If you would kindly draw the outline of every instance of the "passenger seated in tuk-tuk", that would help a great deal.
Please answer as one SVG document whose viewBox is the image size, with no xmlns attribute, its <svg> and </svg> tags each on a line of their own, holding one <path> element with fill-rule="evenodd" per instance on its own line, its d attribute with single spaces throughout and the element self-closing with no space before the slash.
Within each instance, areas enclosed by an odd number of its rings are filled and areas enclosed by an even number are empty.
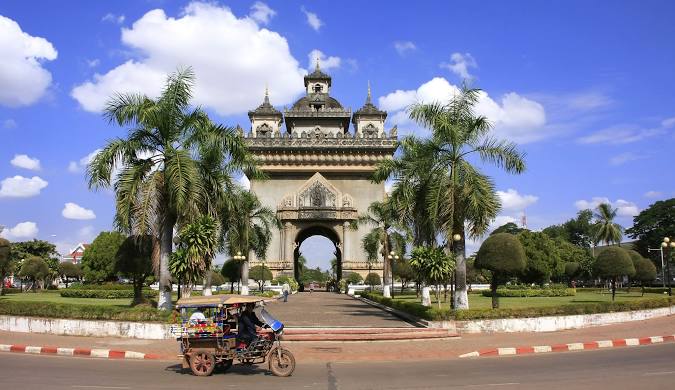
<svg viewBox="0 0 675 390">
<path fill-rule="evenodd" d="M 254 311 L 255 306 L 254 302 L 246 304 L 245 309 L 241 314 L 239 320 L 238 338 L 248 344 L 257 338 L 257 332 L 262 328 L 263 324 L 258 318 Z"/>
</svg>

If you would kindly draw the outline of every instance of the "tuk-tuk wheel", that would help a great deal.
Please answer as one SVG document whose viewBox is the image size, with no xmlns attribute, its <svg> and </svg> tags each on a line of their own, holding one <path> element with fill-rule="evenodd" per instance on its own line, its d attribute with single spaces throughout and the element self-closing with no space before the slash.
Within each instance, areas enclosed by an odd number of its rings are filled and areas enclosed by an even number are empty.
<svg viewBox="0 0 675 390">
<path fill-rule="evenodd" d="M 207 376 L 211 375 L 215 367 L 215 358 L 213 354 L 208 352 L 196 352 L 192 354 L 189 360 L 192 373 L 197 376 Z"/>
<path fill-rule="evenodd" d="M 290 376 L 293 372 L 295 368 L 296 363 L 293 355 L 290 351 L 282 348 L 275 348 L 270 352 L 269 357 L 269 367 L 272 373 L 276 376 L 285 377 Z"/>
</svg>

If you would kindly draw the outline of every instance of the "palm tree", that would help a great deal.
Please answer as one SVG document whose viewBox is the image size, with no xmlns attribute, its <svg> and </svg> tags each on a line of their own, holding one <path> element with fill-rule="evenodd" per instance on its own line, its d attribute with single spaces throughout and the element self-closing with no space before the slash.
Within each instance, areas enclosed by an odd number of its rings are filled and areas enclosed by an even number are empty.
<svg viewBox="0 0 675 390">
<path fill-rule="evenodd" d="M 613 243 L 620 244 L 622 236 L 623 228 L 622 226 L 614 222 L 618 209 L 614 208 L 608 203 L 600 203 L 597 207 L 593 215 L 596 222 L 594 226 L 594 242 L 596 245 L 601 242 L 603 242 L 607 245 L 611 245 Z"/>
<path fill-rule="evenodd" d="M 211 216 L 205 215 L 195 221 L 187 224 L 181 229 L 178 238 L 178 246 L 180 250 L 176 252 L 171 265 L 172 270 L 182 270 L 180 279 L 190 286 L 205 278 L 204 295 L 211 295 L 211 273 L 210 273 L 212 262 L 220 248 L 219 246 L 220 228 L 219 224 Z M 177 276 L 175 272 L 171 272 Z"/>
<path fill-rule="evenodd" d="M 509 173 L 522 173 L 525 169 L 524 155 L 518 151 L 514 143 L 497 139 L 488 134 L 492 127 L 486 117 L 476 115 L 472 109 L 478 101 L 480 90 L 464 86 L 461 92 L 447 103 L 417 103 L 409 107 L 409 117 L 423 126 L 432 130 L 431 139 L 422 141 L 409 140 L 410 143 L 420 142 L 419 151 L 426 156 L 427 161 L 416 166 L 427 167 L 429 173 L 418 174 L 422 177 L 431 177 L 424 197 L 429 218 L 434 227 L 445 235 L 445 243 L 452 252 L 456 260 L 456 292 L 454 306 L 458 309 L 468 309 L 468 302 L 466 279 L 466 266 L 465 243 L 467 230 L 470 237 L 478 237 L 485 233 L 490 223 L 500 211 L 500 204 L 492 180 L 473 165 L 471 160 L 474 156 L 484 163 L 489 163 L 503 169 Z"/>
<path fill-rule="evenodd" d="M 272 229 L 281 227 L 275 213 L 272 209 L 263 206 L 254 193 L 241 189 L 234 194 L 236 207 L 229 211 L 222 225 L 227 226 L 226 239 L 229 253 L 243 253 L 247 257 L 241 268 L 242 294 L 248 294 L 248 260 L 253 254 L 259 259 L 264 259 L 269 246 Z"/>
<path fill-rule="evenodd" d="M 436 179 L 436 173 L 433 168 L 433 160 L 427 157 L 434 151 L 428 149 L 429 145 L 414 137 L 407 137 L 401 141 L 399 148 L 401 152 L 400 157 L 395 159 L 388 159 L 379 164 L 373 175 L 374 182 L 382 182 L 391 177 L 395 184 L 388 199 L 397 216 L 397 221 L 400 226 L 410 227 L 413 246 L 435 246 L 438 232 L 431 219 L 427 205 L 428 204 L 427 195 L 432 184 Z"/>
<path fill-rule="evenodd" d="M 187 223 L 202 214 L 217 215 L 229 188 L 233 187 L 230 175 L 234 170 L 243 169 L 250 175 L 261 175 L 255 168 L 255 161 L 234 129 L 214 124 L 203 110 L 189 106 L 195 78 L 192 70 L 188 68 L 170 75 L 159 98 L 153 100 L 141 94 L 117 94 L 107 104 L 104 114 L 108 121 L 129 129 L 127 137 L 112 140 L 96 155 L 87 168 L 89 187 L 94 189 L 114 187 L 116 198 L 115 224 L 117 228 L 130 234 L 150 234 L 158 239 L 154 258 L 154 270 L 158 274 L 159 290 L 158 309 L 171 309 L 171 276 L 169 270 L 173 233 L 176 223 Z"/>
<path fill-rule="evenodd" d="M 391 265 L 387 257 L 393 248 L 392 241 L 394 235 L 400 236 L 400 233 L 390 230 L 396 225 L 397 219 L 396 212 L 393 207 L 391 202 L 385 200 L 384 202 L 373 202 L 368 208 L 368 212 L 358 217 L 356 224 L 366 223 L 374 227 L 362 240 L 362 245 L 368 256 L 368 261 L 371 263 L 377 261 L 377 252 L 380 248 L 383 261 L 383 281 L 384 295 L 387 296 L 387 292 L 390 285 L 390 277 Z M 397 237 L 396 242 L 402 241 Z"/>
</svg>

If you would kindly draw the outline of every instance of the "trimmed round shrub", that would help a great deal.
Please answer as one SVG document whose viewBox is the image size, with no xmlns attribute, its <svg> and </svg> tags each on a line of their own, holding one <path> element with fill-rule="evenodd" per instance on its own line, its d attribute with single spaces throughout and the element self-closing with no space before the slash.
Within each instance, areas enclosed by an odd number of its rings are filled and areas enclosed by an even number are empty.
<svg viewBox="0 0 675 390">
<path fill-rule="evenodd" d="M 515 275 L 523 271 L 526 266 L 526 257 L 525 252 L 520 242 L 517 237 L 507 233 L 499 233 L 491 236 L 482 244 L 478 252 L 474 266 L 479 269 L 486 269 L 492 271 L 491 291 L 492 293 L 492 309 L 499 308 L 499 303 L 497 291 L 497 286 L 505 280 L 508 276 Z"/>
<path fill-rule="evenodd" d="M 594 271 L 597 275 L 610 281 L 612 286 L 612 301 L 615 297 L 616 287 L 616 278 L 624 276 L 633 276 L 635 273 L 635 269 L 630 254 L 624 249 L 617 246 L 607 248 L 599 254 L 594 265 Z"/>
<path fill-rule="evenodd" d="M 363 278 L 359 273 L 355 272 L 350 272 L 341 280 L 345 280 L 348 284 L 357 284 L 363 281 Z"/>
<path fill-rule="evenodd" d="M 657 272 L 656 268 L 654 264 L 650 259 L 642 258 L 635 263 L 635 267 L 636 271 L 633 279 L 641 282 L 642 286 L 642 296 L 645 292 L 644 284 L 652 281 L 656 278 Z"/>
<path fill-rule="evenodd" d="M 378 273 L 369 273 L 366 278 L 365 280 L 365 284 L 374 286 L 378 286 L 381 285 L 381 279 Z"/>
</svg>

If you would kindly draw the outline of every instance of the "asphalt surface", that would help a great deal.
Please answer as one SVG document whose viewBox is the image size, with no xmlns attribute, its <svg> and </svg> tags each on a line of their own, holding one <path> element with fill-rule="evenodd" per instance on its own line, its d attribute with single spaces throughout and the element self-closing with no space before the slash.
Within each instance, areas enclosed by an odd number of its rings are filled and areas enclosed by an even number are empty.
<svg viewBox="0 0 675 390">
<path fill-rule="evenodd" d="M 226 373 L 218 373 L 206 378 L 195 377 L 171 362 L 143 361 L 121 361 L 0 353 L 0 383 L 2 389 L 178 389 L 201 388 L 225 389 L 230 388 L 261 389 L 377 389 L 489 389 L 497 388 L 514 389 L 634 389 L 638 388 L 661 389 L 675 389 L 675 343 L 597 351 L 571 352 L 537 356 L 522 356 L 427 362 L 338 363 L 299 364 L 293 376 L 288 378 L 273 377 L 263 366 L 244 367 L 236 365 Z"/>
</svg>

